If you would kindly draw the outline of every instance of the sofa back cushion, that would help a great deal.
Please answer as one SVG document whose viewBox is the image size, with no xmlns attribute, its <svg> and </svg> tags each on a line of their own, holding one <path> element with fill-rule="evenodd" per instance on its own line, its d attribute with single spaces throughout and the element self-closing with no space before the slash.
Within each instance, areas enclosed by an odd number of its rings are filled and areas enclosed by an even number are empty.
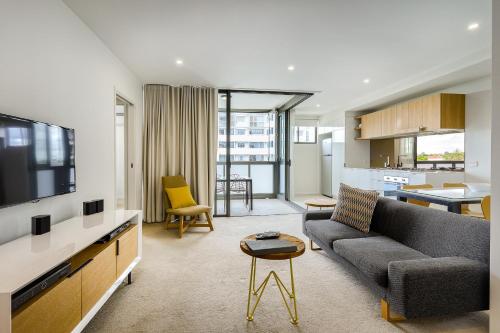
<svg viewBox="0 0 500 333">
<path fill-rule="evenodd" d="M 341 182 L 335 209 L 334 209 L 331 220 L 344 224 L 361 231 L 365 233 L 369 232 L 373 214 L 377 202 L 378 192 L 374 191 L 369 191 L 351 187 L 342 183 Z"/>
<path fill-rule="evenodd" d="M 489 264 L 490 224 L 480 219 L 402 202 L 385 198 L 379 198 L 372 219 L 371 229 L 432 257 L 439 257 L 460 256 L 479 261 Z"/>
</svg>

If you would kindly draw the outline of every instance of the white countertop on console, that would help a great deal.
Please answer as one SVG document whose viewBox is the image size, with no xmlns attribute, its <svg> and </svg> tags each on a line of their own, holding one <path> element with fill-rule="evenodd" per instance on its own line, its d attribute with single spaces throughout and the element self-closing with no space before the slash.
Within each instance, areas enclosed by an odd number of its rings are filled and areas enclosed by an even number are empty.
<svg viewBox="0 0 500 333">
<path fill-rule="evenodd" d="M 141 211 L 133 210 L 110 210 L 98 214 L 74 217 L 51 226 L 51 232 L 42 235 L 36 236 L 30 234 L 4 244 L 0 246 L 0 293 L 13 293 L 38 277 L 76 254 L 122 224 L 137 217 L 142 218 Z M 135 222 L 141 223 L 137 219 Z"/>
</svg>

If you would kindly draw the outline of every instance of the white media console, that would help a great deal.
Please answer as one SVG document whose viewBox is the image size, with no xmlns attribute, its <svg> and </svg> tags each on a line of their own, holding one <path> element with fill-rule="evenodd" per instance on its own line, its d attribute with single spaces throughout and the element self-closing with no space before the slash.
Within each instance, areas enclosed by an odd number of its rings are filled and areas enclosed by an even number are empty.
<svg viewBox="0 0 500 333">
<path fill-rule="evenodd" d="M 0 246 L 0 333 L 35 332 L 81 332 L 142 258 L 142 211 L 114 210 L 87 216 L 79 216 L 53 225 L 50 232 L 39 236 L 27 235 Z M 11 297 L 16 292 L 65 261 L 71 262 L 71 275 L 62 279 L 29 301 L 13 313 L 11 309 Z M 95 244 L 95 242 L 129 220 L 132 224 L 106 244 Z"/>
</svg>

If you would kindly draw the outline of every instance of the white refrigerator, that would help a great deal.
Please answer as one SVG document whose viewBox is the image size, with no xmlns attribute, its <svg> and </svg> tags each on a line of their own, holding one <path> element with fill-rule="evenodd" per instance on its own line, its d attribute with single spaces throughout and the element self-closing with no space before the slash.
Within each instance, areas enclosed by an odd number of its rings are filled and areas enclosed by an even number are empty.
<svg viewBox="0 0 500 333">
<path fill-rule="evenodd" d="M 326 195 L 324 196 L 332 197 L 332 158 L 333 160 L 332 151 L 332 137 L 321 138 L 320 147 L 320 152 L 321 174 L 321 194 Z"/>
</svg>

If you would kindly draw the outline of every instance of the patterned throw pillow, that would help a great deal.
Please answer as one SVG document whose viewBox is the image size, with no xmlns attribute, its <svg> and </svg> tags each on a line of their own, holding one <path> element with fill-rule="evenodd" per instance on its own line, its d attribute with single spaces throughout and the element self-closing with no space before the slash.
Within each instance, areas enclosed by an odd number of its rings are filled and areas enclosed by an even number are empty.
<svg viewBox="0 0 500 333">
<path fill-rule="evenodd" d="M 366 233 L 369 233 L 372 216 L 378 199 L 378 192 L 374 191 L 369 191 L 351 187 L 341 183 L 338 195 L 337 203 L 334 211 L 331 220 L 345 224 Z"/>
</svg>

